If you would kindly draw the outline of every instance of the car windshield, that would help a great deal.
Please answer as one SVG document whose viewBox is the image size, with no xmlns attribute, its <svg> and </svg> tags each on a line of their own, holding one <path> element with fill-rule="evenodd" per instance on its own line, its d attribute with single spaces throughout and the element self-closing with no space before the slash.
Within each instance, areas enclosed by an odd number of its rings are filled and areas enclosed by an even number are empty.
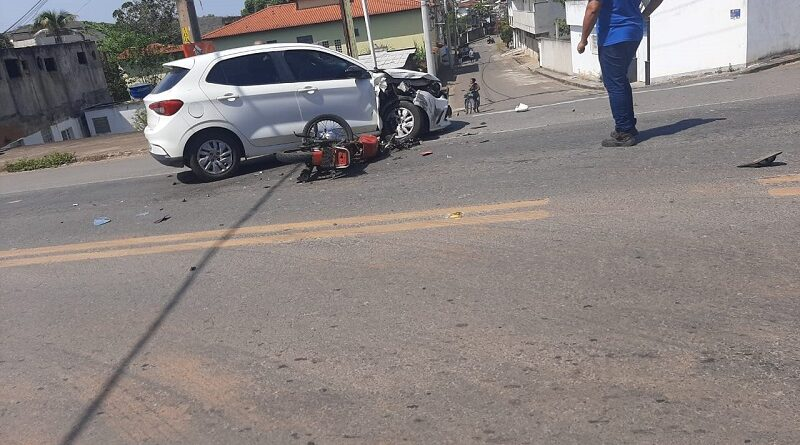
<svg viewBox="0 0 800 445">
<path fill-rule="evenodd" d="M 169 71 L 153 90 L 150 94 L 156 94 L 164 92 L 169 90 L 182 80 L 189 71 L 188 69 L 179 67 L 171 67 L 170 71 Z"/>
</svg>

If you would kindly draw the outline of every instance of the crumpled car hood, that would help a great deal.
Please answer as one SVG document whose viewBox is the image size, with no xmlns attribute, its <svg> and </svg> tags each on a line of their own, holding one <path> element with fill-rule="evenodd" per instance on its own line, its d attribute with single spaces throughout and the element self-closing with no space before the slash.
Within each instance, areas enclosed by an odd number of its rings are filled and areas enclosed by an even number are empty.
<svg viewBox="0 0 800 445">
<path fill-rule="evenodd" d="M 398 79 L 425 79 L 436 82 L 440 81 L 438 78 L 428 73 L 421 72 L 403 69 L 386 69 L 385 71 L 392 77 Z"/>
</svg>

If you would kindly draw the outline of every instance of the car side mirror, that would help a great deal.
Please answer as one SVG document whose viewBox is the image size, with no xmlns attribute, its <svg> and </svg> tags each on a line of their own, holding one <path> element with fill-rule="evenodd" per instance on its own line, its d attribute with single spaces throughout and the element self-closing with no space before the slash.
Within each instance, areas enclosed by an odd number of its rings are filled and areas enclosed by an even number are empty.
<svg viewBox="0 0 800 445">
<path fill-rule="evenodd" d="M 364 70 L 364 69 L 354 65 L 351 65 L 345 69 L 345 75 L 347 78 L 360 79 L 367 79 L 372 78 L 368 71 Z"/>
</svg>

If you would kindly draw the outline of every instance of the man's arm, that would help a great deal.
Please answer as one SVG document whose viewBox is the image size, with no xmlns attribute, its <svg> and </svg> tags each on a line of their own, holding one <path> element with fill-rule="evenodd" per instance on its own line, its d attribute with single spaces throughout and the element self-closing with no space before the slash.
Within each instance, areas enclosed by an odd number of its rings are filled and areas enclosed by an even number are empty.
<svg viewBox="0 0 800 445">
<path fill-rule="evenodd" d="M 642 13 L 645 18 L 647 18 L 660 6 L 663 1 L 664 0 L 651 0 L 647 6 L 645 8 Z"/>
<path fill-rule="evenodd" d="M 588 39 L 596 24 L 601 6 L 602 6 L 601 0 L 589 0 L 586 10 L 584 19 L 581 39 L 577 47 L 578 53 L 583 54 L 588 43 Z"/>
</svg>

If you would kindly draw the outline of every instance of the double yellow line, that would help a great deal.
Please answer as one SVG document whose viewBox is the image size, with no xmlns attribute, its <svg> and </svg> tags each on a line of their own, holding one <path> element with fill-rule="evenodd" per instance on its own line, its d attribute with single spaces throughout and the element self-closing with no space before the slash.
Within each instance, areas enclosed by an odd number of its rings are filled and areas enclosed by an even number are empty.
<svg viewBox="0 0 800 445">
<path fill-rule="evenodd" d="M 772 187 L 767 190 L 771 197 L 793 197 L 800 196 L 800 187 L 785 187 L 786 184 L 800 183 L 800 174 L 795 174 L 793 175 L 786 175 L 760 179 L 758 181 L 761 185 L 770 186 L 782 186 L 780 187 Z"/>
<path fill-rule="evenodd" d="M 59 263 L 189 251 L 213 248 L 226 248 L 296 242 L 305 240 L 324 239 L 383 234 L 458 226 L 482 225 L 543 219 L 551 216 L 548 211 L 535 209 L 549 203 L 548 199 L 536 200 L 386 214 L 380 214 L 293 223 L 256 226 L 222 230 L 216 230 L 73 244 L 0 251 L 0 268 Z M 457 218 L 447 218 L 451 213 L 459 212 L 464 216 Z"/>
</svg>

